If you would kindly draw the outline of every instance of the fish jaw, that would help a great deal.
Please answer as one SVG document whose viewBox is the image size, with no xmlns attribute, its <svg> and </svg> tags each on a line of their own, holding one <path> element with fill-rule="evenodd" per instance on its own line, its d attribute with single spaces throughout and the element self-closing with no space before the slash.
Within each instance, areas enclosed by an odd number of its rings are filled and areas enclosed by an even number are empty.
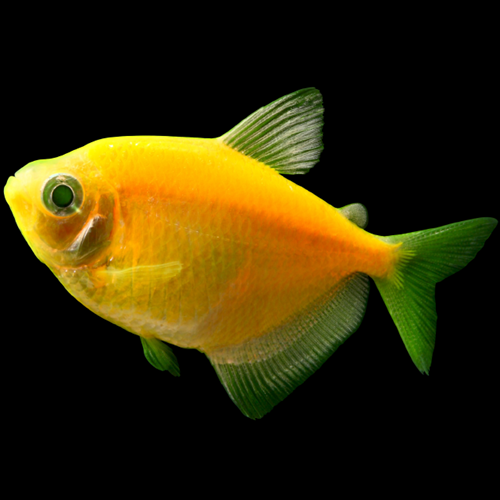
<svg viewBox="0 0 500 500">
<path fill-rule="evenodd" d="M 16 185 L 19 181 L 17 180 L 15 176 L 10 176 L 4 188 L 4 195 L 10 207 L 11 206 L 12 208 L 12 201 L 15 195 Z"/>
<path fill-rule="evenodd" d="M 23 234 L 29 229 L 34 220 L 37 211 L 41 209 L 41 193 L 37 188 L 40 184 L 40 179 L 43 175 L 45 166 L 49 163 L 47 160 L 39 160 L 29 163 L 20 169 L 12 176 L 8 180 L 4 188 L 4 196 L 12 211 L 17 223 Z"/>
<path fill-rule="evenodd" d="M 4 196 L 13 214 L 17 224 L 23 236 L 36 255 L 38 255 L 32 243 L 33 237 L 33 232 L 32 230 L 36 216 L 35 209 L 27 194 L 27 187 L 24 181 L 26 171 L 22 172 L 25 167 L 17 172 L 14 176 L 10 176 L 4 188 Z"/>
</svg>

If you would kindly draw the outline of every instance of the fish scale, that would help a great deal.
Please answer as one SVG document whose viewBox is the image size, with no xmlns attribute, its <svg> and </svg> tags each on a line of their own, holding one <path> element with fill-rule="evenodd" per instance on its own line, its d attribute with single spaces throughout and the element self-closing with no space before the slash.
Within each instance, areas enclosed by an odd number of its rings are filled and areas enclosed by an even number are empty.
<svg viewBox="0 0 500 500">
<path fill-rule="evenodd" d="M 175 179 L 167 185 L 165 193 L 161 193 L 161 186 L 156 187 L 155 196 L 166 199 L 170 196 L 177 196 L 167 212 L 169 220 L 174 220 L 182 234 L 176 234 L 181 241 L 182 254 L 168 252 L 170 247 L 167 236 L 160 236 L 164 244 L 155 248 L 164 251 L 164 255 L 158 255 L 158 261 L 181 260 L 185 266 L 184 280 L 181 286 L 181 294 L 184 298 L 179 305 L 183 322 L 193 322 L 199 302 L 196 291 L 204 288 L 199 282 L 206 259 L 203 250 L 198 258 L 192 259 L 193 241 L 205 248 L 214 244 L 207 241 L 215 237 L 224 250 L 224 240 L 237 240 L 240 247 L 233 257 L 223 259 L 226 263 L 235 259 L 244 261 L 246 257 L 237 257 L 247 248 L 256 248 L 248 254 L 255 260 L 253 274 L 273 271 L 276 285 L 273 294 L 283 294 L 282 289 L 292 286 L 286 282 L 287 276 L 294 274 L 294 267 L 306 269 L 312 280 L 318 285 L 317 275 L 322 277 L 330 266 L 323 262 L 315 275 L 310 265 L 311 260 L 320 261 L 333 258 L 331 253 L 323 252 L 321 243 L 331 249 L 331 244 L 322 232 L 322 228 L 315 229 L 313 225 L 315 220 L 322 221 L 326 216 L 320 212 L 331 211 L 330 219 L 337 216 L 333 208 L 325 204 L 317 209 L 308 210 L 308 204 L 304 202 L 305 226 L 310 235 L 304 231 L 300 232 L 302 247 L 296 246 L 297 240 L 297 223 L 289 220 L 292 213 L 291 203 L 287 189 L 283 190 L 283 199 L 278 204 L 280 208 L 270 216 L 265 217 L 259 204 L 251 195 L 244 196 L 249 187 L 243 183 L 235 183 L 234 187 L 239 186 L 237 196 L 222 200 L 216 205 L 212 205 L 209 200 L 199 201 L 199 192 L 209 189 L 209 185 L 202 188 L 203 182 L 190 182 L 194 186 L 185 200 L 183 188 L 175 187 Z M 132 219 L 127 220 L 128 210 L 123 210 L 124 227 L 133 228 L 133 234 L 125 239 L 138 242 L 139 238 L 135 233 L 147 223 L 148 216 L 141 211 L 132 210 Z M 150 241 L 141 241 L 140 252 L 142 259 L 141 263 L 154 265 L 157 259 L 148 256 L 152 250 Z M 217 268 L 216 273 L 209 273 L 220 278 L 218 286 L 220 294 L 225 292 L 227 308 L 229 303 L 227 298 L 229 294 L 225 289 L 227 279 L 222 268 Z M 168 236 L 168 222 L 158 220 L 158 226 L 154 226 L 149 236 L 142 236 L 142 238 L 156 238 L 165 231 Z M 207 146 L 198 149 L 212 156 L 219 157 L 218 144 L 213 142 L 215 154 Z M 145 138 L 141 141 L 134 141 L 133 146 L 148 148 L 153 139 Z M 134 197 L 129 196 L 134 205 L 142 206 L 147 200 L 141 200 L 140 190 Z M 262 188 L 265 183 L 264 175 L 269 172 L 265 169 L 257 184 L 262 197 Z M 274 255 L 279 256 L 278 261 L 271 261 L 267 250 L 268 246 L 274 247 Z M 307 254 L 308 252 L 316 257 L 307 259 L 303 264 L 296 254 Z M 183 345 L 184 338 L 171 338 L 161 335 L 163 339 Z M 249 227 L 246 237 L 234 228 L 242 225 Z M 108 140 L 95 143 L 95 147 L 104 149 L 109 148 Z M 238 299 L 230 299 L 242 308 L 245 296 L 240 294 Z M 230 206 L 235 204 L 235 198 L 239 203 L 238 211 L 233 217 Z M 290 253 L 294 255 L 293 261 L 283 262 L 283 256 Z M 138 265 L 140 262 L 128 262 L 124 256 L 122 266 Z M 256 279 L 253 290 L 254 296 L 258 290 L 257 284 L 262 283 L 262 279 Z M 141 168 L 141 176 L 152 177 L 145 172 L 146 161 Z M 174 161 L 176 153 L 172 157 L 163 160 L 164 165 Z M 238 318 L 225 321 L 229 326 L 238 322 Z M 194 192 L 196 202 L 187 203 Z M 144 198 L 151 193 L 146 184 L 145 191 Z M 201 224 L 202 229 L 194 231 L 193 226 Z M 113 151 L 120 147 L 114 140 Z M 273 179 L 282 180 L 271 171 Z M 145 221 L 134 219 L 133 217 L 145 217 Z M 174 312 L 177 308 L 177 304 L 171 304 Z M 169 193 L 170 188 L 175 193 L 182 193 L 176 195 Z M 305 243 L 309 243 L 309 250 L 305 249 Z M 237 333 L 230 333 L 234 337 L 239 338 Z M 138 316 L 141 322 L 143 310 Z M 103 158 L 103 153 L 91 153 L 96 154 Z M 126 137 L 123 142 L 130 144 Z M 269 302 L 265 297 L 261 302 Z M 264 257 L 261 261 L 258 253 Z M 288 293 L 287 300 L 292 300 Z M 229 162 L 221 162 L 227 166 Z M 220 335 L 230 335 L 226 332 Z M 127 193 L 119 194 L 124 197 Z M 247 335 L 254 335 L 253 331 Z M 281 234 L 277 231 L 281 228 Z"/>
<path fill-rule="evenodd" d="M 21 232 L 39 259 L 46 264 L 72 295 L 98 315 L 139 336 L 148 362 L 157 368 L 179 376 L 178 362 L 167 342 L 180 347 L 195 348 L 206 354 L 229 396 L 248 418 L 261 418 L 315 372 L 358 327 L 366 309 L 370 276 L 380 291 L 411 358 L 420 371 L 428 374 L 435 340 L 436 322 L 434 291 L 436 283 L 464 267 L 482 247 L 498 222 L 493 218 L 482 218 L 415 233 L 384 237 L 366 232 L 367 210 L 359 203 L 336 209 L 282 175 L 306 173 L 319 159 L 322 148 L 323 107 L 321 93 L 313 88 L 299 90 L 260 109 L 218 139 L 143 136 L 101 139 L 59 158 L 34 162 L 21 169 L 8 181 L 4 192 Z M 54 195 L 61 185 L 64 196 Z"/>
</svg>

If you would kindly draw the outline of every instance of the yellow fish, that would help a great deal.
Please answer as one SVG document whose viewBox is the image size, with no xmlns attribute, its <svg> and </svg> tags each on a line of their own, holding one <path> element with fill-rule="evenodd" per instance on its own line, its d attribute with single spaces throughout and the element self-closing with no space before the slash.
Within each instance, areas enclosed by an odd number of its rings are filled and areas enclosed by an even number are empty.
<svg viewBox="0 0 500 500">
<path fill-rule="evenodd" d="M 140 337 L 146 358 L 154 367 L 179 375 L 177 360 L 168 343 L 205 352 L 232 401 L 250 418 L 260 418 L 317 370 L 360 325 L 366 307 L 370 276 L 379 290 L 414 363 L 421 372 L 429 373 L 436 331 L 435 284 L 464 267 L 482 247 L 498 222 L 492 218 L 481 218 L 408 234 L 386 237 L 366 233 L 367 212 L 359 203 L 336 209 L 281 175 L 304 174 L 318 162 L 322 148 L 323 107 L 321 93 L 314 88 L 302 89 L 261 108 L 223 136 L 215 139 L 143 136 L 101 139 L 60 157 L 32 162 L 10 177 L 3 191 L 20 229 L 35 255 L 46 264 L 70 293 L 93 312 Z"/>
</svg>

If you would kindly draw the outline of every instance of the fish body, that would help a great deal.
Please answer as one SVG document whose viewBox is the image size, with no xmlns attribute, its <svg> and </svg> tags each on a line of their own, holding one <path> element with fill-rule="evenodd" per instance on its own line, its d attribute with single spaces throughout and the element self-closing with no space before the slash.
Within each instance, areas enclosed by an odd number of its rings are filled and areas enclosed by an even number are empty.
<svg viewBox="0 0 500 500">
<path fill-rule="evenodd" d="M 91 311 L 141 337 L 146 358 L 157 368 L 180 374 L 174 354 L 164 342 L 187 348 L 196 348 L 207 355 L 231 398 L 248 417 L 261 417 L 315 371 L 360 324 L 368 297 L 368 275 L 376 282 L 414 362 L 421 371 L 428 372 L 434 343 L 435 325 L 434 285 L 471 261 L 497 223 L 486 218 L 398 237 L 380 237 L 365 231 L 366 211 L 360 204 L 337 209 L 281 175 L 305 172 L 317 162 L 321 151 L 322 101 L 317 89 L 303 89 L 260 110 L 219 139 L 142 136 L 101 139 L 56 159 L 33 162 L 22 169 L 6 183 L 5 195 L 23 234 L 38 258 L 48 266 L 68 291 Z"/>
<path fill-rule="evenodd" d="M 339 211 L 259 162 L 238 153 L 217 140 L 152 137 L 124 137 L 98 141 L 75 152 L 70 164 L 105 166 L 97 182 L 105 175 L 113 199 L 122 200 L 112 213 L 116 230 L 111 236 L 102 265 L 72 267 L 54 266 L 54 272 L 73 295 L 94 312 L 144 337 L 155 337 L 180 346 L 206 350 L 214 346 L 224 346 L 250 339 L 280 324 L 294 311 L 305 306 L 311 297 L 325 293 L 336 282 L 358 270 L 374 276 L 382 276 L 390 270 L 395 246 L 381 241 L 346 219 Z M 133 271 L 120 278 L 120 271 L 139 268 L 151 270 L 144 280 L 135 280 Z M 249 322 L 245 315 L 252 315 L 259 310 L 258 319 Z M 180 271 L 163 279 L 172 269 Z M 109 219 L 111 211 L 99 214 Z M 164 173 L 165 165 L 170 166 L 170 174 Z"/>
</svg>

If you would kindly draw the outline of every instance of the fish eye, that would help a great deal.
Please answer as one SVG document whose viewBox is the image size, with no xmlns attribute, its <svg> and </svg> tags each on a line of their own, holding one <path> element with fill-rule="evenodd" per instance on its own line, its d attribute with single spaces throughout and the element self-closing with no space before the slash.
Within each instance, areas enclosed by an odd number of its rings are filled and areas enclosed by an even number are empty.
<svg viewBox="0 0 500 500">
<path fill-rule="evenodd" d="M 55 174 L 47 179 L 42 189 L 42 200 L 46 208 L 52 213 L 57 216 L 63 217 L 71 215 L 79 210 L 83 201 L 83 190 L 79 181 L 74 177 L 68 174 Z"/>
<path fill-rule="evenodd" d="M 72 202 L 74 198 L 73 190 L 68 186 L 64 184 L 60 184 L 54 188 L 51 194 L 52 200 L 57 207 L 61 208 L 65 208 L 69 206 Z"/>
</svg>

